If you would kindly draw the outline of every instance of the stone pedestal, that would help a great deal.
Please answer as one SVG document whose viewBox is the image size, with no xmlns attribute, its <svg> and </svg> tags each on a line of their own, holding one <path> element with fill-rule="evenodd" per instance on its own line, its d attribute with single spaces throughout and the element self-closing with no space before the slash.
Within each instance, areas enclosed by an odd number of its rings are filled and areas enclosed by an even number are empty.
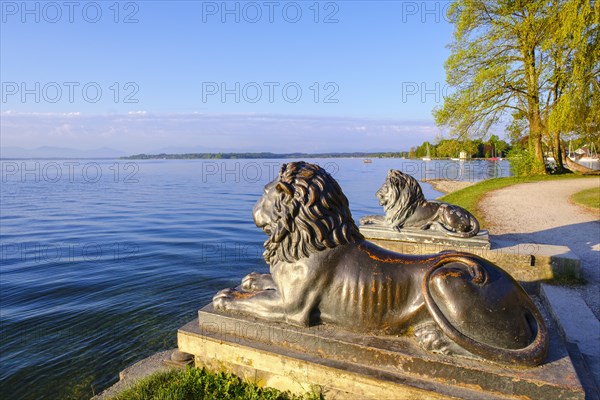
<svg viewBox="0 0 600 400">
<path fill-rule="evenodd" d="M 429 229 L 430 230 L 405 229 L 398 231 L 386 225 L 374 223 L 373 224 L 361 225 L 359 229 L 366 239 L 371 240 L 375 239 L 380 240 L 398 241 L 412 243 L 441 245 L 459 249 L 464 248 L 490 249 L 490 240 L 488 231 L 483 230 L 473 237 L 467 238 L 463 238 L 451 236 L 442 232 Z"/>
<path fill-rule="evenodd" d="M 377 222 L 365 225 L 361 225 L 359 229 L 366 239 L 381 247 L 398 253 L 418 255 L 438 253 L 445 250 L 464 251 L 478 255 L 496 264 L 509 273 L 517 280 L 521 282 L 531 282 L 550 281 L 564 279 L 572 280 L 580 278 L 580 260 L 568 247 L 533 243 L 516 243 L 504 241 L 494 237 L 490 238 L 488 231 L 482 230 L 475 236 L 471 238 L 458 238 L 449 236 L 441 232 L 429 230 L 405 230 L 397 231 L 385 225 Z"/>
<path fill-rule="evenodd" d="M 545 364 L 534 368 L 517 368 L 464 357 L 435 355 L 418 348 L 410 338 L 361 335 L 323 325 L 307 328 L 302 328 L 279 323 L 271 323 L 249 317 L 216 314 L 210 305 L 199 311 L 199 319 L 190 322 L 178 331 L 178 350 L 195 355 L 195 366 L 205 366 L 214 370 L 226 370 L 261 384 L 295 392 L 322 390 L 328 398 L 361 399 L 556 399 L 584 399 L 585 395 L 564 346 L 551 323 L 550 352 Z"/>
</svg>

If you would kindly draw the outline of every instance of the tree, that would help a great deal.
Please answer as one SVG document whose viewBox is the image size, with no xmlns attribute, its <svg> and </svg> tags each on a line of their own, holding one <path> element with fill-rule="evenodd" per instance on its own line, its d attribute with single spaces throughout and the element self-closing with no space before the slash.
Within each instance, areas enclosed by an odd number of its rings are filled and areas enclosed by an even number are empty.
<svg viewBox="0 0 600 400">
<path fill-rule="evenodd" d="M 555 11 L 552 19 L 553 27 L 550 36 L 544 46 L 548 53 L 552 69 L 548 80 L 551 85 L 545 110 L 549 137 L 559 169 L 563 169 L 562 160 L 563 150 L 561 137 L 570 132 L 578 132 L 589 142 L 597 141 L 600 130 L 600 7 L 587 0 L 571 0 L 567 1 L 553 0 L 552 4 Z"/>
<path fill-rule="evenodd" d="M 560 137 L 568 128 L 570 123 L 597 132 L 598 100 L 598 2 L 581 0 L 455 0 L 450 7 L 450 15 L 455 21 L 454 41 L 451 45 L 451 54 L 446 63 L 447 79 L 454 92 L 446 98 L 442 107 L 433 111 L 438 125 L 449 127 L 458 136 L 485 137 L 492 126 L 505 122 L 507 116 L 512 115 L 512 121 L 507 128 L 514 134 L 517 128 L 524 129 L 520 136 L 528 136 L 529 149 L 536 157 L 531 172 L 545 173 L 543 139 L 554 143 L 555 151 L 560 151 Z"/>
<path fill-rule="evenodd" d="M 442 139 L 436 147 L 436 152 L 438 157 L 458 157 L 461 150 L 461 145 L 457 140 L 453 139 Z"/>
<path fill-rule="evenodd" d="M 478 144 L 477 142 L 469 139 L 465 139 L 465 140 L 460 141 L 460 151 L 465 151 L 467 155 L 467 157 L 471 158 L 474 157 L 479 157 Z"/>
<path fill-rule="evenodd" d="M 428 150 L 427 150 L 429 147 L 429 153 L 431 156 L 435 156 L 435 149 L 433 145 L 432 145 L 427 141 L 426 141 L 416 148 L 415 155 L 418 158 L 426 156 L 428 154 Z"/>
</svg>

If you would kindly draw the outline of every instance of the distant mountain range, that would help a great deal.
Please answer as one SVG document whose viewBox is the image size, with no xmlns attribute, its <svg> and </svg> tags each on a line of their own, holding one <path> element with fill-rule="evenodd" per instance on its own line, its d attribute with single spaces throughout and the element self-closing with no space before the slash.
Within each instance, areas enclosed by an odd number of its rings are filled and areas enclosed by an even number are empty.
<svg viewBox="0 0 600 400">
<path fill-rule="evenodd" d="M 4 159 L 29 158 L 41 159 L 44 158 L 58 158 L 62 159 L 77 158 L 118 158 L 125 155 L 125 153 L 111 148 L 105 147 L 85 150 L 60 147 L 43 146 L 33 149 L 27 149 L 19 147 L 4 147 L 0 148 L 0 158 Z"/>
</svg>

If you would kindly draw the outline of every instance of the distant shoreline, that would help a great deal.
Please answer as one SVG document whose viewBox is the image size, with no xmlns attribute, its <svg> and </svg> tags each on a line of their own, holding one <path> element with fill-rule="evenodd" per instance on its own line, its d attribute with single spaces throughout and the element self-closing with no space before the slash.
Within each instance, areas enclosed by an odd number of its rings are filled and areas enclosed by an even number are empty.
<svg viewBox="0 0 600 400">
<path fill-rule="evenodd" d="M 247 153 L 235 153 L 195 153 L 173 154 L 159 153 L 161 154 L 142 154 L 120 157 L 120 159 L 133 160 L 156 159 L 270 159 L 293 158 L 408 158 L 408 152 L 363 152 L 341 153 L 273 153 L 269 152 Z"/>
<path fill-rule="evenodd" d="M 247 153 L 201 153 L 167 154 L 141 154 L 126 156 L 88 156 L 74 156 L 70 157 L 52 156 L 36 157 L 38 156 L 20 156 L 16 157 L 12 156 L 6 157 L 0 156 L 0 161 L 25 161 L 48 160 L 174 160 L 199 159 L 222 160 L 263 159 L 269 159 L 334 158 L 376 159 L 393 158 L 417 161 L 425 161 L 418 157 L 409 157 L 408 152 L 386 153 L 385 152 L 377 153 L 356 152 L 354 153 Z M 431 161 L 456 161 L 446 157 L 431 157 Z M 481 158 L 473 157 L 461 161 L 485 161 L 489 159 Z"/>
</svg>

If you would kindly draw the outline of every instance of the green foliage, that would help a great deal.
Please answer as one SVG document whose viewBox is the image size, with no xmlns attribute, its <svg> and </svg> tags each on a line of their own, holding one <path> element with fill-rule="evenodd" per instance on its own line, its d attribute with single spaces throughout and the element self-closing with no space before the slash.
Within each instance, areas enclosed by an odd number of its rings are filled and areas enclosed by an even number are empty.
<svg viewBox="0 0 600 400">
<path fill-rule="evenodd" d="M 439 142 L 436 146 L 436 155 L 439 157 L 457 157 L 462 149 L 460 143 L 456 140 L 448 139 L 444 139 Z"/>
<path fill-rule="evenodd" d="M 550 54 L 550 58 L 553 68 L 550 78 L 554 85 L 554 107 L 549 109 L 548 122 L 549 131 L 569 132 L 576 131 L 592 140 L 598 137 L 600 130 L 600 8 L 597 2 L 586 0 L 554 0 L 555 10 L 551 22 L 553 27 L 550 38 L 544 43 L 544 49 Z"/>
<path fill-rule="evenodd" d="M 539 171 L 544 169 L 545 167 L 542 162 L 541 166 L 539 160 L 535 156 L 532 151 L 518 147 L 514 148 L 508 153 L 507 157 L 511 167 L 513 175 L 519 177 L 539 174 Z"/>
<path fill-rule="evenodd" d="M 600 209 L 600 188 L 591 188 L 574 194 L 571 198 L 574 202 L 591 208 Z"/>
<path fill-rule="evenodd" d="M 256 384 L 243 382 L 239 377 L 226 373 L 211 373 L 204 369 L 190 368 L 186 370 L 175 370 L 154 374 L 140 381 L 131 388 L 112 398 L 111 400 L 186 400 L 223 399 L 274 400 L 323 400 L 324 396 L 319 393 L 310 393 L 304 396 L 299 396 L 269 388 L 260 388 Z"/>
<path fill-rule="evenodd" d="M 428 141 L 425 141 L 419 146 L 415 149 L 415 155 L 418 159 L 419 158 L 426 156 L 428 152 L 427 149 L 429 146 L 429 150 L 430 156 L 435 157 L 436 155 L 435 150 L 435 146 L 431 145 Z"/>
<path fill-rule="evenodd" d="M 443 107 L 434 112 L 437 124 L 449 126 L 458 136 L 485 136 L 491 127 L 500 121 L 507 110 L 523 108 L 524 113 L 528 114 L 526 94 L 523 98 L 524 102 L 519 102 L 519 97 L 529 89 L 528 85 L 537 85 L 536 81 L 530 82 L 530 77 L 537 81 L 537 76 L 529 77 L 524 64 L 526 56 L 535 57 L 535 45 L 547 32 L 544 22 L 532 17 L 537 14 L 541 6 L 539 1 L 521 2 L 501 2 L 482 0 L 455 0 L 450 7 L 450 12 L 455 21 L 454 41 L 451 45 L 451 54 L 446 63 L 447 81 L 456 90 L 446 98 Z"/>
<path fill-rule="evenodd" d="M 465 151 L 470 158 L 480 158 L 489 157 L 493 153 L 497 156 L 506 152 L 510 147 L 508 143 L 498 138 L 498 136 L 493 135 L 487 143 L 480 140 L 472 140 L 442 139 L 436 144 L 431 144 L 426 141 L 416 148 L 414 152 L 408 153 L 419 158 L 427 155 L 427 147 L 429 144 L 430 150 L 431 157 L 446 158 L 451 158 L 458 157 L 461 151 Z"/>
</svg>

